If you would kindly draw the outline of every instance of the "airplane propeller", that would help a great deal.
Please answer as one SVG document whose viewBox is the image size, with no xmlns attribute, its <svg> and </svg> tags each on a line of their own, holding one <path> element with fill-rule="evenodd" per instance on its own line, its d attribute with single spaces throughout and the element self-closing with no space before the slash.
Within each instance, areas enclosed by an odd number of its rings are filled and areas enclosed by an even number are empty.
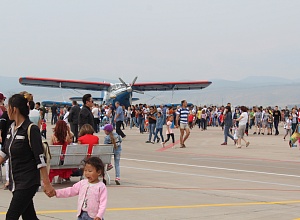
<svg viewBox="0 0 300 220">
<path fill-rule="evenodd" d="M 137 79 L 137 77 L 135 77 L 132 82 L 130 86 L 126 84 L 126 82 L 121 78 L 119 78 L 120 82 L 124 85 L 128 92 L 130 92 L 130 103 L 132 103 L 132 92 L 135 92 L 140 94 L 144 94 L 144 92 L 136 90 L 133 90 L 132 87 L 135 83 Z"/>
<path fill-rule="evenodd" d="M 130 86 L 127 85 L 125 81 L 121 78 L 119 78 L 120 82 L 122 82 L 122 83 L 126 88 L 128 92 L 135 92 L 140 94 L 144 94 L 144 92 L 136 90 L 133 90 L 132 87 L 135 83 L 137 79 L 137 77 L 135 77 L 132 82 Z"/>
</svg>

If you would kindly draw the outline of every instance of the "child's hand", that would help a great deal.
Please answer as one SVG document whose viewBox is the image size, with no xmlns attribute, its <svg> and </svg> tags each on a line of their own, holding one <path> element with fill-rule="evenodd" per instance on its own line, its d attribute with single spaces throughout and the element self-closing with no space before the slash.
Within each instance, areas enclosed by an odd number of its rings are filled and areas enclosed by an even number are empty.
<svg viewBox="0 0 300 220">
<path fill-rule="evenodd" d="M 103 220 L 98 217 L 95 217 L 97 218 L 94 218 L 94 220 Z"/>
</svg>

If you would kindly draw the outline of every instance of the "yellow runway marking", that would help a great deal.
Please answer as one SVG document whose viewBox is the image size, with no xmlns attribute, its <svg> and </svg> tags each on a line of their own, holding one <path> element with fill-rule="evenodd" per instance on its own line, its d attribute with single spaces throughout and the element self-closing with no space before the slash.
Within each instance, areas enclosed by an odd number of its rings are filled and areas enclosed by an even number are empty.
<svg viewBox="0 0 300 220">
<path fill-rule="evenodd" d="M 234 203 L 214 204 L 200 204 L 194 205 L 174 206 L 157 206 L 143 207 L 123 208 L 109 208 L 105 211 L 134 211 L 149 210 L 170 209 L 182 209 L 193 208 L 214 207 L 228 207 L 243 206 L 264 205 L 282 205 L 300 203 L 300 200 L 293 200 L 291 201 L 285 201 L 265 202 L 256 202 L 238 203 Z M 51 210 L 47 211 L 37 211 L 37 214 L 46 214 L 65 213 L 75 213 L 78 211 L 76 210 Z M 5 212 L 0 212 L 0 215 L 4 215 L 7 213 Z M 300 220 L 300 218 L 298 219 L 294 219 L 296 220 Z"/>
</svg>

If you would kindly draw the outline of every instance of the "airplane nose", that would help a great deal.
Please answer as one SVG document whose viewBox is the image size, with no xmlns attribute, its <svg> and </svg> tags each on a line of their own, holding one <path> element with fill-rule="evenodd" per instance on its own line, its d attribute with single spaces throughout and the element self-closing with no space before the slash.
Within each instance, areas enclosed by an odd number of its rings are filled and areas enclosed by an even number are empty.
<svg viewBox="0 0 300 220">
<path fill-rule="evenodd" d="M 132 92 L 132 87 L 128 87 L 127 90 L 127 92 Z"/>
</svg>

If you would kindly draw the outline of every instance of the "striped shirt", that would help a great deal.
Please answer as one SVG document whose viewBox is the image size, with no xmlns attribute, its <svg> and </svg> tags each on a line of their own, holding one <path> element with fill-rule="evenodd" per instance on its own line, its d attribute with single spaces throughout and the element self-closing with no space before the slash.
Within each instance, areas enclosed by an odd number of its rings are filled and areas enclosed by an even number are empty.
<svg viewBox="0 0 300 220">
<path fill-rule="evenodd" d="M 188 120 L 189 110 L 188 108 L 181 108 L 177 110 L 176 114 L 179 115 L 180 124 L 188 124 Z"/>
</svg>

